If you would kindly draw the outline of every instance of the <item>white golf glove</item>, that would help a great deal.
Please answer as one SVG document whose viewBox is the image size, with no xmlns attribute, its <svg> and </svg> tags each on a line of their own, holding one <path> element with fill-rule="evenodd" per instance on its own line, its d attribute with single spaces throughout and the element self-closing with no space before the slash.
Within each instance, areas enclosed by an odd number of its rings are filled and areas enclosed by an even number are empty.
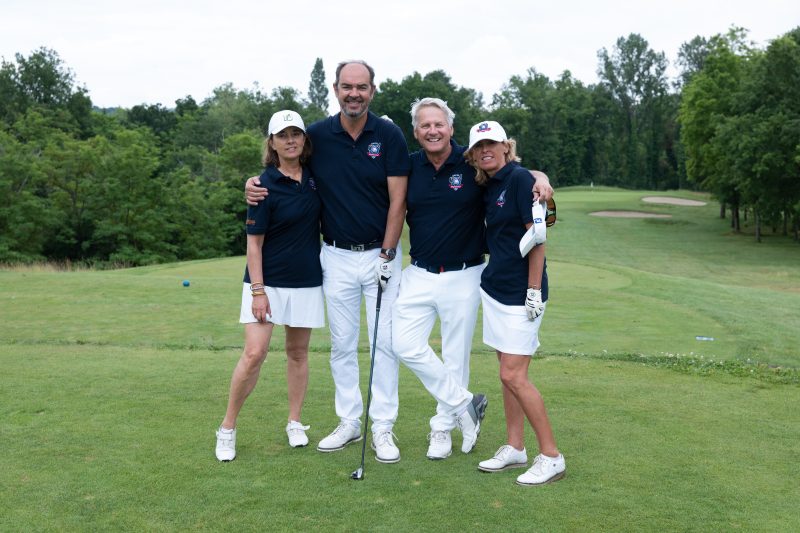
<svg viewBox="0 0 800 533">
<path fill-rule="evenodd" d="M 529 320 L 533 321 L 543 313 L 545 306 L 542 300 L 542 294 L 541 290 L 530 288 L 528 288 L 525 303 L 526 312 Z"/>
<path fill-rule="evenodd" d="M 382 290 L 385 290 L 388 283 L 393 273 L 393 260 L 383 258 L 379 256 L 376 263 L 375 270 L 376 280 L 380 285 Z"/>
</svg>

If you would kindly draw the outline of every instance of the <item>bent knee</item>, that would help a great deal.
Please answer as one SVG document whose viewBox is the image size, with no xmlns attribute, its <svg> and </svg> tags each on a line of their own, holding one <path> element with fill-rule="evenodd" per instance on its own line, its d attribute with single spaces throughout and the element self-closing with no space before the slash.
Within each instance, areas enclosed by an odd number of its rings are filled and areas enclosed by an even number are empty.
<svg viewBox="0 0 800 533">
<path fill-rule="evenodd" d="M 500 376 L 501 383 L 506 387 L 512 390 L 517 390 L 526 385 L 528 381 L 527 375 L 512 371 L 511 370 L 501 369 Z"/>
</svg>

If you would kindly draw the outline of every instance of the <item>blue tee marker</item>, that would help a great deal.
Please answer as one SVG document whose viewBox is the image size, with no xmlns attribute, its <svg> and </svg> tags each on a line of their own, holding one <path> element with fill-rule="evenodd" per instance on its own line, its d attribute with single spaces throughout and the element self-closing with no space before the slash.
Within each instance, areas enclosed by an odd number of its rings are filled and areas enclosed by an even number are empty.
<svg viewBox="0 0 800 533">
<path fill-rule="evenodd" d="M 183 280 L 182 284 L 183 284 L 184 287 L 189 287 L 190 285 L 190 284 L 189 280 Z"/>
</svg>

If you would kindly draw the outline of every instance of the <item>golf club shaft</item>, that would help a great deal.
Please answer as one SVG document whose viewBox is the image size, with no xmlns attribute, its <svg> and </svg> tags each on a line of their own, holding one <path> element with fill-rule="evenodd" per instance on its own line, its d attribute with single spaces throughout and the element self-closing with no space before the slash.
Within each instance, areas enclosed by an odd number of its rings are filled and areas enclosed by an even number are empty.
<svg viewBox="0 0 800 533">
<path fill-rule="evenodd" d="M 369 412 L 371 401 L 371 392 L 373 376 L 378 328 L 382 294 L 382 289 L 379 282 L 377 292 L 375 318 L 371 354 L 370 369 L 368 385 L 368 394 L 364 420 L 364 430 L 362 442 L 361 467 L 362 474 L 365 462 L 365 453 L 369 419 Z"/>
</svg>

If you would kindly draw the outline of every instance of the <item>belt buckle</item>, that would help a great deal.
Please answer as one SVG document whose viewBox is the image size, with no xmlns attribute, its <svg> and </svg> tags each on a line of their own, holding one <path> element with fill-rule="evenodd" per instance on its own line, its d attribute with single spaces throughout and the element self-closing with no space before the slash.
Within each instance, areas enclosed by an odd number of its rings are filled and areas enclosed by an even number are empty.
<svg viewBox="0 0 800 533">
<path fill-rule="evenodd" d="M 365 245 L 361 244 L 357 245 L 351 245 L 350 248 L 351 251 L 356 251 L 361 252 L 365 251 Z"/>
</svg>

